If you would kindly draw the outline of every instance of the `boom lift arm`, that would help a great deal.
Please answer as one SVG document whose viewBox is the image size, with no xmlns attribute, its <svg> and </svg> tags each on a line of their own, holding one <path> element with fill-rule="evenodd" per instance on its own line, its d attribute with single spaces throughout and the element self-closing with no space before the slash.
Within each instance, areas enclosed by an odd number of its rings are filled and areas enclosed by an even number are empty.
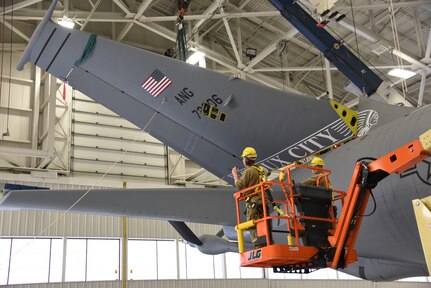
<svg viewBox="0 0 431 288">
<path fill-rule="evenodd" d="M 299 31 L 317 48 L 322 52 L 327 59 L 331 62 L 351 81 L 364 93 L 370 96 L 376 94 L 389 104 L 401 104 L 411 107 L 412 105 L 407 101 L 394 89 L 388 86 L 386 82 L 381 79 L 346 47 L 342 41 L 336 39 L 323 28 L 319 28 L 316 21 L 305 11 L 299 5 L 296 0 L 269 0 L 280 11 L 282 16 L 287 20 Z"/>
<path fill-rule="evenodd" d="M 307 273 L 319 268 L 346 268 L 350 264 L 357 262 L 357 255 L 354 247 L 371 191 L 379 182 L 392 173 L 400 174 L 430 156 L 431 148 L 431 129 L 415 140 L 371 162 L 359 161 L 355 167 L 347 193 L 340 191 L 300 185 L 295 185 L 291 178 L 290 169 L 299 167 L 312 168 L 301 165 L 293 165 L 286 168 L 288 182 L 279 182 L 267 181 L 235 193 L 238 224 L 236 228 L 238 232 L 238 243 L 242 267 L 273 267 L 275 272 L 292 272 Z M 278 216 L 273 216 L 268 213 L 269 208 L 263 205 L 264 218 L 241 223 L 240 210 L 240 201 L 253 194 L 261 193 L 262 203 L 266 203 L 266 190 L 276 185 L 281 185 L 286 201 L 276 200 L 278 204 L 285 207 L 286 214 Z M 244 251 L 244 242 L 243 231 L 256 225 L 258 236 L 265 236 L 267 246 L 249 251 Z M 287 222 L 287 228 L 284 232 L 289 234 L 287 244 L 270 244 L 271 226 L 267 223 L 273 219 Z M 320 209 L 326 212 L 326 218 L 319 215 L 301 214 L 298 201 L 301 197 L 315 202 L 313 210 Z M 327 204 L 337 199 L 342 201 L 342 212 L 338 221 L 334 216 L 333 206 Z M 318 238 L 310 238 L 306 236 L 315 227 L 319 227 L 318 236 L 329 235 Z M 325 177 L 329 176 L 330 171 L 324 169 Z"/>
<path fill-rule="evenodd" d="M 332 247 L 336 247 L 335 255 L 332 264 L 331 268 L 340 268 L 347 267 L 344 260 L 348 260 L 353 250 L 354 246 L 369 197 L 373 188 L 382 180 L 393 173 L 401 174 L 418 163 L 430 156 L 431 148 L 431 129 L 421 135 L 419 139 L 411 142 L 401 147 L 370 163 L 358 162 L 355 168 L 344 205 L 348 209 L 343 209 L 334 236 L 327 237 Z"/>
</svg>

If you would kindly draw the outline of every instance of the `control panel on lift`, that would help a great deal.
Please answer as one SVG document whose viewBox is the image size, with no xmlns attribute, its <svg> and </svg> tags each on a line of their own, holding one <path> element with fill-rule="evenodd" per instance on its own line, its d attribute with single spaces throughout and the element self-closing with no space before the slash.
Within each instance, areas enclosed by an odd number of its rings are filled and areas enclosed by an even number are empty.
<svg viewBox="0 0 431 288">
<path fill-rule="evenodd" d="M 357 262 L 355 243 L 371 191 L 381 180 L 393 173 L 401 173 L 430 156 L 431 146 L 431 129 L 416 140 L 376 160 L 370 162 L 360 161 L 356 163 L 347 193 L 325 187 L 306 186 L 301 184 L 295 184 L 291 175 L 293 169 L 316 169 L 316 167 L 300 165 L 291 165 L 282 170 L 287 174 L 286 181 L 271 181 L 263 182 L 235 193 L 237 220 L 238 245 L 242 267 L 273 267 L 275 272 L 288 273 L 308 273 L 320 268 L 346 268 L 351 264 Z M 260 219 L 241 222 L 241 212 L 247 199 L 254 195 L 260 194 L 263 203 L 268 203 L 268 191 L 282 191 L 283 199 L 273 199 L 277 212 L 271 211 L 269 205 L 262 205 L 263 217 Z M 245 251 L 244 238 L 244 232 L 253 226 L 256 230 L 259 239 L 264 239 L 263 247 Z M 273 242 L 272 232 L 285 233 L 286 242 L 280 243 Z M 331 171 L 321 168 L 327 184 Z M 278 222 L 277 231 L 272 229 L 272 222 Z M 341 208 L 341 213 L 337 213 L 335 206 Z"/>
</svg>

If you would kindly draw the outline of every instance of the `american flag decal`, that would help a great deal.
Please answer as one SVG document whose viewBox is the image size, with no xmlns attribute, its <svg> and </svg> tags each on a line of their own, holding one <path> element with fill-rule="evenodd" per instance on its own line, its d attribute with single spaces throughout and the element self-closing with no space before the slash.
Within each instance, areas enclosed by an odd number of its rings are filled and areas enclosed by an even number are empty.
<svg viewBox="0 0 431 288">
<path fill-rule="evenodd" d="M 144 83 L 140 86 L 154 97 L 158 96 L 172 84 L 172 82 L 167 76 L 163 74 L 160 70 L 157 69 L 143 82 Z"/>
</svg>

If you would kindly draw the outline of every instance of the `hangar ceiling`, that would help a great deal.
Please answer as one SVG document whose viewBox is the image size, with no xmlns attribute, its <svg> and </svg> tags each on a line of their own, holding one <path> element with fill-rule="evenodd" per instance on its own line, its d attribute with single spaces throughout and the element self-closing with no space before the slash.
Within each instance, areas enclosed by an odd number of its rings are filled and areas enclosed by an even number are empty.
<svg viewBox="0 0 431 288">
<path fill-rule="evenodd" d="M 267 1 L 236 0 L 216 1 L 202 0 L 192 2 L 185 18 L 188 31 L 188 47 L 204 51 L 207 55 L 207 68 L 230 74 L 236 74 L 250 80 L 281 89 L 293 88 L 305 94 L 326 98 L 327 84 L 331 83 L 335 99 L 352 105 L 357 97 L 343 89 L 348 79 L 333 67 L 325 67 L 325 60 L 319 51 L 281 16 L 279 12 Z M 402 84 L 398 78 L 386 75 L 389 70 L 399 65 L 397 57 L 401 56 L 404 67 L 418 73 L 406 81 L 406 97 L 416 107 L 422 84 L 423 90 L 423 104 L 431 104 L 431 90 L 425 88 L 429 86 L 431 39 L 430 35 L 431 19 L 431 4 L 427 1 L 418 1 L 338 0 L 330 11 L 345 14 L 345 18 L 338 22 L 333 19 L 328 23 L 325 29 L 337 38 L 343 40 L 352 52 L 357 55 L 382 78 L 402 89 Z M 129 0 L 60 0 L 54 15 L 56 19 L 66 16 L 72 18 L 76 24 L 75 28 L 98 34 L 134 46 L 161 53 L 168 48 L 175 48 L 177 7 L 175 0 L 145 0 L 141 1 Z M 38 22 L 43 16 L 51 1 L 31 0 L 4 0 L 5 5 L 0 13 L 6 12 L 5 19 L 1 19 L 7 29 L 12 28 L 14 32 L 12 42 L 20 49 L 25 46 Z M 316 1 L 300 0 L 301 5 L 319 21 L 319 16 L 310 3 Z M 257 57 L 251 60 L 244 55 L 247 48 L 257 48 Z M 286 54 L 279 54 L 281 40 L 286 40 Z M 389 11 L 390 2 L 392 2 L 396 22 L 392 23 Z M 330 70 L 330 79 L 325 76 L 326 69 Z M 399 43 L 399 50 L 394 48 Z M 395 27 L 398 33 L 393 33 Z"/>
</svg>

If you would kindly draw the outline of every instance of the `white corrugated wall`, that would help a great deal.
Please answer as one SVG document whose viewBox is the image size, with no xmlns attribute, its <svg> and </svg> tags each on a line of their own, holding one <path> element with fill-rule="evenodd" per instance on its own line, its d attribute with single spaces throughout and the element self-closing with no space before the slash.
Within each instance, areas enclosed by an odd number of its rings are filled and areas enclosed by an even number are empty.
<svg viewBox="0 0 431 288">
<path fill-rule="evenodd" d="M 286 287 L 303 288 L 317 287 L 320 288 L 413 288 L 421 288 L 430 287 L 429 283 L 383 282 L 376 283 L 367 281 L 322 280 L 271 280 L 267 279 L 239 280 L 234 280 L 161 280 L 155 281 L 151 280 L 141 281 L 127 281 L 127 288 L 170 288 L 174 287 L 179 288 L 218 288 L 222 287 L 227 288 L 284 288 Z M 14 288 L 79 288 L 83 287 L 90 288 L 122 288 L 122 282 L 74 282 L 54 284 L 39 284 L 17 285 L 11 285 L 7 287 Z"/>
<path fill-rule="evenodd" d="M 116 237 L 122 237 L 122 217 L 105 216 L 89 214 L 84 214 L 38 211 L 0 211 L 0 237 L 16 236 L 21 237 Z M 143 238 L 174 239 L 181 238 L 178 234 L 167 221 L 149 219 L 133 218 L 127 218 L 127 229 L 128 238 Z M 215 225 L 207 225 L 190 223 L 189 226 L 196 235 L 209 234 L 215 235 L 222 227 Z"/>
</svg>

